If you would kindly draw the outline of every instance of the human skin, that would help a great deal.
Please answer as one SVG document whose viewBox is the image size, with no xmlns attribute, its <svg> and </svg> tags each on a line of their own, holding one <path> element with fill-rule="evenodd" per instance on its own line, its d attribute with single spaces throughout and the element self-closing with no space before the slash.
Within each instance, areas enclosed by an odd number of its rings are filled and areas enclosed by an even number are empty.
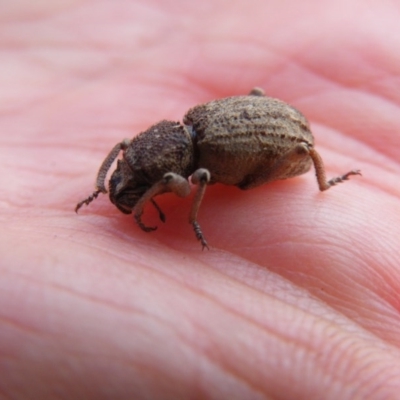
<svg viewBox="0 0 400 400">
<path fill-rule="evenodd" d="M 395 2 L 335 1 L 154 1 L 35 1 L 1 2 L 0 47 L 0 165 L 2 173 L 0 193 L 0 399 L 397 399 L 400 392 L 400 185 L 400 95 L 399 86 L 400 4 Z M 202 251 L 187 220 L 192 198 L 181 199 L 169 193 L 157 199 L 168 220 L 162 225 L 152 207 L 146 208 L 142 221 L 159 229 L 149 234 L 141 231 L 130 216 L 121 214 L 103 195 L 75 215 L 74 205 L 92 192 L 97 169 L 112 146 L 125 137 L 132 137 L 161 119 L 180 120 L 192 105 L 222 97 L 247 93 L 254 85 L 264 88 L 267 94 L 292 104 L 308 117 L 329 178 L 356 168 L 364 174 L 320 193 L 313 173 L 244 191 L 218 184 L 208 188 L 198 218 L 211 250 Z"/>
</svg>

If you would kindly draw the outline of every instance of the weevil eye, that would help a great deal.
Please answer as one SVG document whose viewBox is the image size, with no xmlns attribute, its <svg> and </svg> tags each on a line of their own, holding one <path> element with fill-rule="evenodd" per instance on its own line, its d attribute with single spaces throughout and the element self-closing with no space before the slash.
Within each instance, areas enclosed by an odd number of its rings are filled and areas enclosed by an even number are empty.
<svg viewBox="0 0 400 400">
<path fill-rule="evenodd" d="M 131 170 L 124 160 L 118 160 L 117 167 L 110 177 L 109 184 L 109 197 L 111 202 L 121 211 L 127 214 L 131 213 L 133 208 L 139 199 L 148 188 L 141 185 L 137 185 Z"/>
<path fill-rule="evenodd" d="M 123 169 L 124 162 L 120 160 L 118 160 L 117 168 L 115 170 L 112 174 L 109 181 L 109 188 L 110 198 L 115 197 L 124 188 L 132 177 L 125 173 L 124 172 L 124 167 Z"/>
</svg>

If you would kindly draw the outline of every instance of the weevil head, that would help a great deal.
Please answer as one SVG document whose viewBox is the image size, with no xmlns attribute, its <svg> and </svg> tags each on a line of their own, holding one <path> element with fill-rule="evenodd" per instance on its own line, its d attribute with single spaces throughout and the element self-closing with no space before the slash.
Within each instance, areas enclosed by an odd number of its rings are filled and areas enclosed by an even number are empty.
<svg viewBox="0 0 400 400">
<path fill-rule="evenodd" d="M 122 159 L 123 160 L 118 160 L 117 167 L 114 172 L 113 172 L 109 181 L 109 197 L 111 202 L 122 212 L 126 214 L 130 214 L 138 201 L 150 187 L 150 185 L 136 180 L 126 161 Z"/>
<path fill-rule="evenodd" d="M 124 159 L 135 176 L 137 180 L 151 184 L 156 183 L 166 173 L 173 172 L 182 176 L 187 177 L 194 171 L 194 149 L 193 138 L 187 127 L 178 122 L 164 120 L 155 124 L 134 138 L 129 146 L 124 152 Z"/>
<path fill-rule="evenodd" d="M 185 126 L 178 122 L 164 120 L 154 125 L 134 138 L 124 149 L 123 157 L 119 162 L 109 181 L 109 196 L 112 203 L 123 213 L 129 214 L 146 191 L 159 182 L 163 178 L 164 174 L 172 172 L 186 178 L 191 175 L 195 167 L 195 159 L 193 139 L 191 134 Z"/>
</svg>

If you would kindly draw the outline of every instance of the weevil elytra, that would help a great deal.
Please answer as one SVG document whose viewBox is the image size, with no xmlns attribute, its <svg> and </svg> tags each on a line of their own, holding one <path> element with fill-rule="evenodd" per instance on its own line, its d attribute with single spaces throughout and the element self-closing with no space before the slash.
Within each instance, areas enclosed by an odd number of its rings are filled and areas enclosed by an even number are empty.
<svg viewBox="0 0 400 400">
<path fill-rule="evenodd" d="M 145 204 L 150 203 L 157 209 L 160 218 L 164 223 L 166 217 L 153 198 L 165 192 L 172 192 L 181 197 L 189 195 L 191 191 L 188 179 L 191 175 L 191 182 L 197 186 L 189 218 L 197 238 L 201 243 L 203 249 L 208 246 L 197 219 L 198 213 L 207 185 L 218 183 L 236 186 L 244 190 L 250 189 L 271 181 L 290 178 L 307 172 L 314 165 L 319 189 L 323 191 L 338 183 L 348 179 L 352 175 L 360 174 L 360 170 L 352 170 L 340 176 L 327 180 L 322 159 L 314 147 L 314 139 L 307 120 L 298 110 L 279 100 L 267 97 L 261 89 L 255 88 L 246 96 L 234 96 L 213 101 L 193 107 L 185 115 L 182 123 L 163 120 L 132 139 L 126 139 L 115 145 L 103 162 L 98 172 L 95 191 L 76 205 L 75 212 L 84 204 L 88 205 L 101 193 L 107 193 L 105 181 L 108 170 L 121 151 L 122 155 L 109 181 L 109 199 L 122 212 L 128 214 L 133 213 L 136 222 L 141 229 L 147 232 L 154 231 L 156 227 L 146 226 L 141 219 Z"/>
</svg>

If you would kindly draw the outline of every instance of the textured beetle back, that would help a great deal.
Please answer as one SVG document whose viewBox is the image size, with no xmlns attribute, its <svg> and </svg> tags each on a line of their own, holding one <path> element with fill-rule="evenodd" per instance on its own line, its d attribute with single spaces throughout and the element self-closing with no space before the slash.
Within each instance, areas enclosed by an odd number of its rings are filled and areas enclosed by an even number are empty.
<svg viewBox="0 0 400 400">
<path fill-rule="evenodd" d="M 184 118 L 184 123 L 191 126 L 196 135 L 197 145 L 200 156 L 197 166 L 209 169 L 211 173 L 211 182 L 218 182 L 231 185 L 239 185 L 250 176 L 256 174 L 259 168 L 266 170 L 272 167 L 283 154 L 299 143 L 305 143 L 309 146 L 313 146 L 313 137 L 310 131 L 308 121 L 300 112 L 282 101 L 262 96 L 235 96 L 206 103 L 190 109 Z M 310 162 L 309 159 L 299 171 L 294 171 L 278 179 L 282 179 L 302 173 L 309 169 Z"/>
<path fill-rule="evenodd" d="M 193 127 L 199 140 L 206 140 L 207 136 L 212 134 L 214 142 L 218 137 L 222 142 L 232 138 L 234 133 L 234 140 L 256 135 L 268 137 L 270 143 L 278 143 L 284 138 L 295 141 L 313 144 L 313 137 L 309 129 L 308 121 L 298 110 L 279 100 L 261 96 L 236 96 L 213 101 L 194 107 L 187 112 L 184 118 L 184 123 Z"/>
</svg>

